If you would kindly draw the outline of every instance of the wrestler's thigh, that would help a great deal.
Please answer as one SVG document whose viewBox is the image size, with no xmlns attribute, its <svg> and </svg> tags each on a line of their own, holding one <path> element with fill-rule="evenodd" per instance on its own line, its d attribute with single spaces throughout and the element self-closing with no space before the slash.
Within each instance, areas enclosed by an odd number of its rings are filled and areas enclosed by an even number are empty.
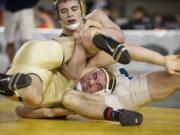
<svg viewBox="0 0 180 135">
<path fill-rule="evenodd" d="M 158 72 L 154 72 L 150 73 L 147 75 L 148 83 L 150 94 L 153 100 L 156 101 L 162 100 L 173 94 L 178 86 L 180 81 L 180 77 L 178 76 L 173 75 L 169 75 L 166 71 L 156 71 Z"/>
</svg>

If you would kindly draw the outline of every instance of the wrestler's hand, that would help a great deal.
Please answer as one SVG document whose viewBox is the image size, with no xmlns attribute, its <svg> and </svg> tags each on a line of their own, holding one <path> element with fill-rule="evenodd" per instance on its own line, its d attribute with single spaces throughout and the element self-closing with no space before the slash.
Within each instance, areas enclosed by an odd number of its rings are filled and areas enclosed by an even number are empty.
<svg viewBox="0 0 180 135">
<path fill-rule="evenodd" d="M 98 29 L 102 29 L 102 25 L 98 22 L 93 20 L 87 20 L 84 24 L 84 26 L 80 29 L 74 32 L 73 35 L 76 39 L 77 38 L 81 36 L 82 34 L 83 33 L 89 29 L 93 27 Z"/>
<path fill-rule="evenodd" d="M 87 20 L 84 25 L 84 27 L 75 33 L 74 34 L 77 40 L 75 41 L 79 44 L 83 45 L 86 49 L 88 53 L 92 54 L 96 53 L 97 49 L 94 45 L 93 47 L 92 40 L 93 36 L 98 33 L 99 33 L 100 29 L 102 29 L 102 25 L 96 21 L 91 20 Z"/>
<path fill-rule="evenodd" d="M 91 54 L 95 54 L 98 50 L 98 48 L 94 46 L 92 42 L 92 38 L 93 38 L 95 34 L 100 33 L 100 30 L 94 27 L 88 29 L 87 30 L 82 32 L 79 41 L 80 39 L 81 44 L 85 47 L 87 52 Z"/>
<path fill-rule="evenodd" d="M 167 55 L 169 56 L 165 56 L 165 67 L 168 73 L 174 75 L 180 75 L 180 55 Z"/>
<path fill-rule="evenodd" d="M 102 26 L 99 22 L 91 20 L 87 20 L 84 25 L 83 29 L 81 29 L 81 36 L 80 36 L 82 40 L 83 38 L 83 43 L 85 44 L 87 42 L 91 43 L 93 37 L 96 33 L 100 33 L 100 31 L 103 27 Z"/>
<path fill-rule="evenodd" d="M 90 28 L 94 27 L 98 29 L 102 29 L 103 27 L 102 26 L 99 22 L 92 20 L 87 20 L 84 25 L 83 29 L 81 29 L 81 31 L 85 31 L 89 29 Z"/>
</svg>

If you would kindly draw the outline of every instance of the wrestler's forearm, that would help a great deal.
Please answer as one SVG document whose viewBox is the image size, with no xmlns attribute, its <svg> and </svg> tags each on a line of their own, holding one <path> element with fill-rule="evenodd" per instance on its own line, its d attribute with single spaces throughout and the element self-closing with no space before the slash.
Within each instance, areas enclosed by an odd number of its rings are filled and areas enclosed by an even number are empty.
<svg viewBox="0 0 180 135">
<path fill-rule="evenodd" d="M 75 46 L 75 39 L 72 37 L 62 37 L 58 39 L 58 40 L 60 44 L 63 48 L 64 59 L 63 63 L 64 63 L 68 62 L 71 58 L 72 57 Z"/>
<path fill-rule="evenodd" d="M 16 109 L 16 113 L 20 116 L 24 118 L 51 118 L 63 116 L 66 116 L 70 114 L 74 114 L 73 112 L 64 108 L 59 107 L 55 108 L 42 108 L 34 109 L 34 110 L 26 108 L 23 106 L 18 106 Z"/>
<path fill-rule="evenodd" d="M 118 42 L 122 44 L 123 42 L 124 44 L 124 35 L 121 30 L 116 28 L 117 27 L 111 27 L 107 28 L 102 28 L 100 31 L 101 34 L 108 36 L 112 38 Z"/>
<path fill-rule="evenodd" d="M 100 51 L 87 62 L 87 66 L 88 68 L 93 67 L 106 67 L 111 65 L 115 63 L 116 61 L 112 58 L 113 57 L 107 54 L 107 53 L 103 51 Z"/>
<path fill-rule="evenodd" d="M 157 65 L 162 66 L 166 65 L 165 64 L 165 61 L 164 56 L 163 56 L 157 52 L 153 51 L 149 49 L 144 48 L 140 46 L 131 45 L 127 44 L 123 45 L 127 48 L 129 53 L 130 53 L 132 60 L 142 62 L 144 62 Z"/>
<path fill-rule="evenodd" d="M 71 79 L 78 80 L 80 76 L 83 69 L 85 68 L 86 64 L 86 53 L 84 47 L 78 44 L 75 47 L 74 52 L 71 58 L 68 63 L 61 68 L 61 72 L 67 77 Z"/>
</svg>

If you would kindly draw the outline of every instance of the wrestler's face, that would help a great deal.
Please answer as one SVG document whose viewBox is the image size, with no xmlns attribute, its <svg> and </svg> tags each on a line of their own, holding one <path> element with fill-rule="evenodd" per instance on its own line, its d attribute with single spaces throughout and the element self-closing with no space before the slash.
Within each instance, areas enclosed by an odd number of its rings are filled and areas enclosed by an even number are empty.
<svg viewBox="0 0 180 135">
<path fill-rule="evenodd" d="M 83 91 L 86 92 L 90 93 L 94 93 L 106 88 L 107 82 L 106 73 L 105 75 L 104 71 L 100 70 L 98 70 L 90 72 L 83 76 L 81 80 L 80 81 L 81 86 Z"/>
<path fill-rule="evenodd" d="M 67 0 L 65 1 L 60 1 L 60 3 L 58 5 L 58 9 L 61 23 L 65 25 L 71 25 L 76 23 L 79 22 L 80 18 L 81 20 L 81 11 L 80 4 L 78 0 Z"/>
</svg>

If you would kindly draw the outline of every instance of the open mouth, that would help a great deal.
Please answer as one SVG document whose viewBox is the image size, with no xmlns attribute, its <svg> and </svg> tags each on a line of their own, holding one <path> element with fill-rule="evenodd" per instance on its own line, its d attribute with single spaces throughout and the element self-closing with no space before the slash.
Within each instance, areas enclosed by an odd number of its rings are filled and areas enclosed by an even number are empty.
<svg viewBox="0 0 180 135">
<path fill-rule="evenodd" d="M 68 22 L 69 24 L 73 24 L 76 23 L 76 19 L 69 19 Z"/>
</svg>

